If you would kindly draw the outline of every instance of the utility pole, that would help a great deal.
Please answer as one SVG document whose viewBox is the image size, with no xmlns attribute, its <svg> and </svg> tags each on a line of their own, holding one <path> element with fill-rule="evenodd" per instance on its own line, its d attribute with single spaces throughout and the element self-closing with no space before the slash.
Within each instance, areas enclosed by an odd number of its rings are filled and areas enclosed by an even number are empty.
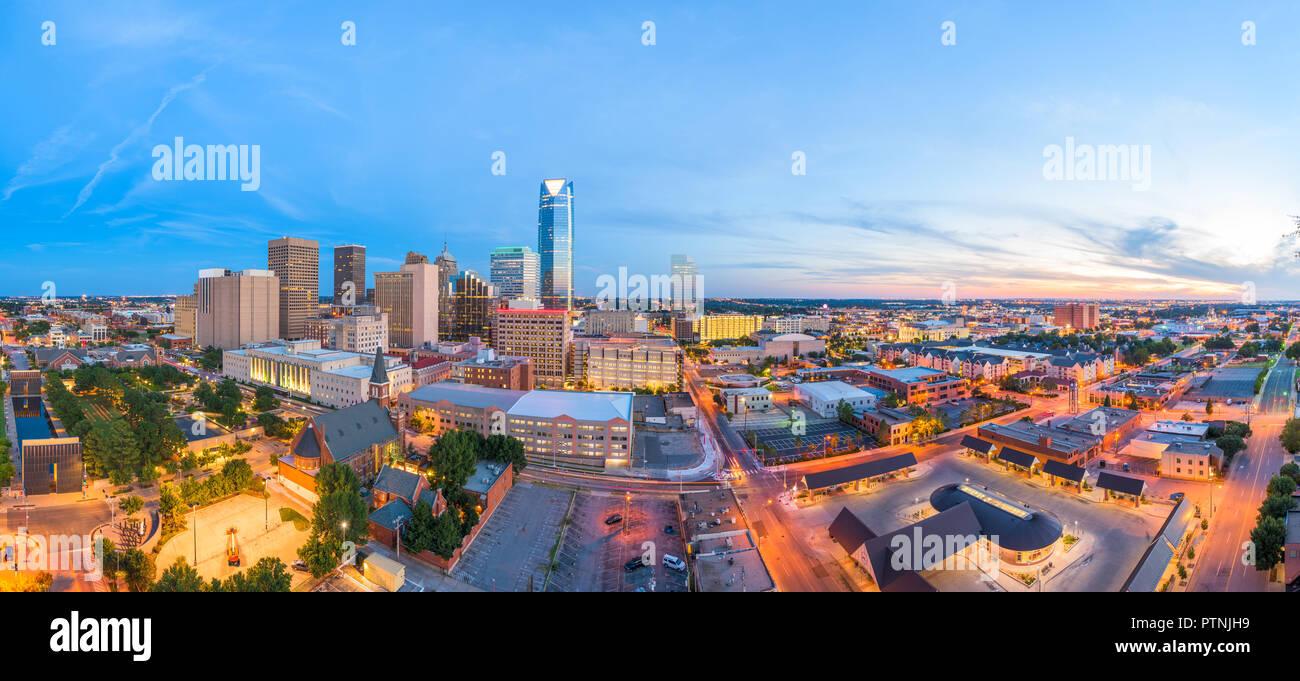
<svg viewBox="0 0 1300 681">
<path fill-rule="evenodd" d="M 191 504 L 192 514 L 191 529 L 194 540 L 194 566 L 197 572 L 198 559 L 197 556 L 197 525 L 196 518 L 197 504 Z"/>
</svg>

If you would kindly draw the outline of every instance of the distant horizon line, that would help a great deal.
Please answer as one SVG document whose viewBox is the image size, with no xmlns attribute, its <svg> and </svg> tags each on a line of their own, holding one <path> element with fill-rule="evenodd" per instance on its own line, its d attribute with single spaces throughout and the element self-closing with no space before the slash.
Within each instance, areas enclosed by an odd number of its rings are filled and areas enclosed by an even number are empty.
<svg viewBox="0 0 1300 681">
<path fill-rule="evenodd" d="M 996 301 L 1001 302 L 1013 301 L 1026 302 L 1088 302 L 1095 303 L 1118 302 L 1174 302 L 1235 305 L 1242 307 L 1255 307 L 1263 304 L 1300 303 L 1300 299 L 1261 299 L 1252 304 L 1230 299 L 1197 298 L 1089 298 L 1044 297 L 989 297 L 959 299 L 945 305 L 951 307 L 963 303 Z M 816 302 L 845 302 L 854 301 L 904 303 L 911 302 L 944 304 L 940 298 L 872 298 L 868 297 L 852 298 L 816 297 L 779 297 L 763 296 L 746 298 L 730 296 L 705 298 L 705 302 L 740 302 L 763 301 Z M 166 298 L 193 294 L 187 293 L 124 294 L 94 294 L 84 293 L 58 297 L 56 300 L 78 299 L 83 297 L 101 299 L 124 298 Z M 0 294 L 0 299 L 41 300 L 42 295 L 24 295 Z M 319 299 L 332 298 L 332 294 L 318 294 Z M 575 297 L 595 300 L 596 296 L 580 296 L 575 293 Z"/>
</svg>

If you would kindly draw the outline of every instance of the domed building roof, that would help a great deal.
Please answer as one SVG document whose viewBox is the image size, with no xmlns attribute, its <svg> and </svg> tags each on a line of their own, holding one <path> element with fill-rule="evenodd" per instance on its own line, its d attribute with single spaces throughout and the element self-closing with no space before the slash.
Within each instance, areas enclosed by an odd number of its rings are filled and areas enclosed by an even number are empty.
<svg viewBox="0 0 1300 681">
<path fill-rule="evenodd" d="M 786 333 L 773 336 L 767 339 L 770 342 L 786 342 L 793 341 L 797 342 L 818 340 L 816 338 L 802 333 Z"/>
</svg>

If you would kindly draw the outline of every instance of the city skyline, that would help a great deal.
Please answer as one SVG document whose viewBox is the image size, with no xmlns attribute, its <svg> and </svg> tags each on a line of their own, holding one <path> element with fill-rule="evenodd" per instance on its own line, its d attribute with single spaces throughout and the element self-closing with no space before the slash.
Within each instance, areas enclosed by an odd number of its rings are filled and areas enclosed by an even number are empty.
<svg viewBox="0 0 1300 681">
<path fill-rule="evenodd" d="M 726 8 L 640 9 L 585 5 L 564 28 L 543 21 L 544 9 L 413 11 L 426 22 L 386 9 L 325 5 L 357 24 L 356 46 L 340 45 L 339 20 L 302 20 L 302 8 L 148 6 L 127 20 L 110 10 L 58 4 L 5 7 L 3 61 L 19 71 L 3 85 L 9 100 L 25 102 L 0 138 L 0 218 L 22 238 L 5 242 L 0 295 L 40 295 L 42 282 L 55 281 L 62 295 L 186 294 L 200 268 L 262 268 L 262 244 L 283 235 L 320 242 L 320 282 L 333 281 L 328 248 L 349 243 L 366 245 L 371 271 L 396 270 L 408 250 L 434 254 L 445 239 L 463 268 L 487 273 L 492 249 L 534 242 L 533 188 L 546 177 L 567 177 L 583 185 L 583 215 L 574 262 L 576 295 L 593 295 L 597 276 L 617 272 L 662 273 L 671 252 L 691 253 L 712 297 L 940 298 L 949 281 L 960 298 L 1231 299 L 1250 281 L 1261 300 L 1286 298 L 1297 272 L 1289 213 L 1300 213 L 1294 190 L 1296 139 L 1284 112 L 1294 110 L 1294 93 L 1270 86 L 1268 74 L 1297 66 L 1296 47 L 1283 28 L 1300 20 L 1295 7 L 1257 16 L 1259 42 L 1243 45 L 1240 11 L 1203 4 L 1162 23 L 1144 8 L 1119 8 L 1105 19 L 1073 8 L 954 8 L 932 4 L 851 12 L 843 19 L 786 16 L 776 3 L 759 3 L 748 16 Z M 229 182 L 161 182 L 151 178 L 152 148 L 180 138 L 187 143 L 261 145 L 261 176 L 254 192 Z M 1045 177 L 1049 149 L 1130 144 L 1150 154 L 1142 192 L 1127 182 L 1054 182 Z M 412 94 L 406 84 L 429 73 L 447 84 L 439 94 Z M 37 28 L 47 19 L 59 24 L 58 43 L 43 46 Z M 63 93 L 43 87 L 51 78 L 81 86 Z M 955 45 L 942 44 L 944 21 L 956 22 Z M 644 45 L 642 21 L 655 21 L 655 42 Z M 485 57 L 468 68 L 454 58 L 465 53 Z M 1028 72 L 990 80 L 1014 63 Z M 489 55 L 475 46 L 500 43 L 510 48 Z M 1084 66 L 1071 63 L 1080 51 L 1096 56 Z M 405 54 L 412 60 L 398 69 L 382 68 Z"/>
</svg>

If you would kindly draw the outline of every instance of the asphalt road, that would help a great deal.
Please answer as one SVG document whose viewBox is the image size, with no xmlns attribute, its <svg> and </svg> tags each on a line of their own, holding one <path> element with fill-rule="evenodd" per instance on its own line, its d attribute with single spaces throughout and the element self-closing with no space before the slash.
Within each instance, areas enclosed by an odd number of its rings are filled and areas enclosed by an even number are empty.
<svg viewBox="0 0 1300 681">
<path fill-rule="evenodd" d="M 697 409 L 703 412 L 697 418 L 704 425 L 724 456 L 723 468 L 741 476 L 733 487 L 743 512 L 756 537 L 758 548 L 779 591 L 851 591 L 853 582 L 838 564 L 832 561 L 821 561 L 799 529 L 799 524 L 787 517 L 780 503 L 772 503 L 783 491 L 783 473 L 764 470 L 740 438 L 728 427 L 719 424 L 722 414 L 692 366 L 688 370 L 687 386 L 695 397 Z"/>
<path fill-rule="evenodd" d="M 27 526 L 29 534 L 88 534 L 96 527 L 110 521 L 112 513 L 107 504 L 101 500 L 88 500 L 59 506 L 35 507 L 29 509 L 10 507 L 6 509 L 4 515 L 5 533 L 16 533 L 22 527 Z"/>
<path fill-rule="evenodd" d="M 1222 488 L 1222 496 L 1217 498 L 1215 513 L 1211 520 L 1210 536 L 1202 550 L 1190 587 L 1191 591 L 1264 591 L 1267 583 L 1266 574 L 1242 563 L 1243 545 L 1250 541 L 1250 533 L 1255 525 L 1258 506 L 1264 498 L 1268 481 L 1290 457 L 1282 450 L 1278 438 L 1284 420 L 1293 414 L 1295 400 L 1294 382 L 1295 362 L 1282 358 L 1274 368 L 1261 390 L 1259 401 L 1261 413 L 1252 420 L 1253 435 L 1248 441 L 1247 449 L 1233 457 L 1232 468 Z"/>
</svg>

